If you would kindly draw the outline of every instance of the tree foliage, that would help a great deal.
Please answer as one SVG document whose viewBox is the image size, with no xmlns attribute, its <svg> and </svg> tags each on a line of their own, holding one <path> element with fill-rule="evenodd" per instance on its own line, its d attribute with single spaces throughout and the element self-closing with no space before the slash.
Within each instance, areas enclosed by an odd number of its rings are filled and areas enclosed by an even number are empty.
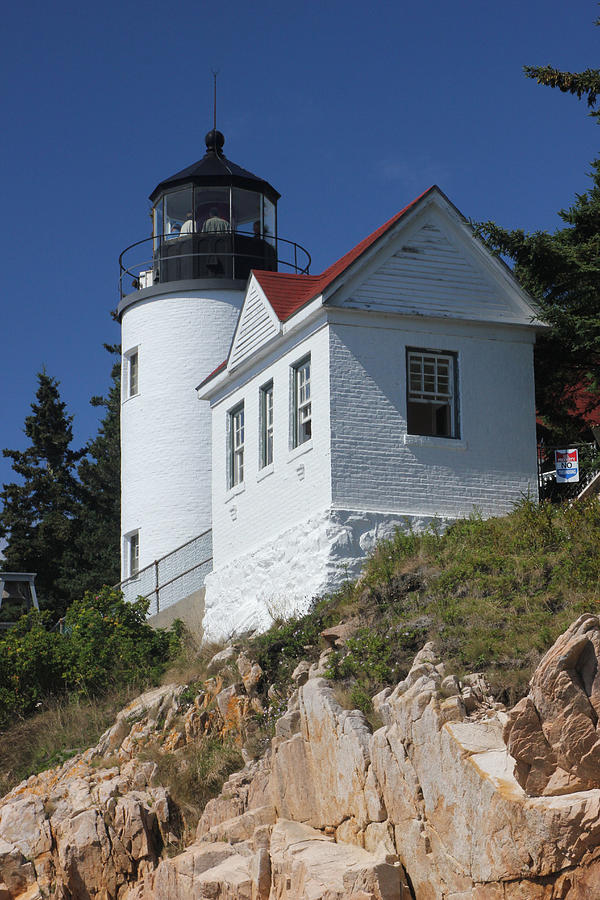
<svg viewBox="0 0 600 900">
<path fill-rule="evenodd" d="M 4 450 L 4 455 L 12 460 L 12 467 L 19 480 L 4 485 L 0 495 L 0 537 L 8 538 L 3 566 L 4 571 L 31 571 L 37 573 L 36 588 L 43 607 L 53 610 L 55 617 L 63 615 L 68 605 L 88 590 L 97 590 L 103 585 L 116 583 L 119 578 L 120 488 L 120 364 L 115 362 L 112 369 L 112 384 L 106 397 L 92 397 L 91 404 L 106 409 L 96 437 L 83 449 L 72 450 L 72 420 L 60 398 L 58 382 L 43 372 L 38 375 L 38 390 L 24 429 L 31 445 L 24 451 Z M 106 349 L 115 354 L 120 352 L 120 348 L 106 345 Z"/>
<path fill-rule="evenodd" d="M 554 88 L 559 88 L 562 92 L 576 95 L 578 99 L 586 98 L 588 106 L 592 109 L 590 114 L 596 118 L 600 117 L 600 111 L 595 109 L 597 98 L 600 93 L 600 69 L 587 69 L 580 73 L 564 72 L 548 65 L 540 67 L 524 66 L 525 76 L 534 79 L 540 84 Z"/>
<path fill-rule="evenodd" d="M 80 499 L 77 515 L 77 533 L 73 546 L 72 560 L 69 565 L 72 573 L 72 588 L 75 595 L 80 597 L 87 590 L 93 591 L 106 584 L 111 585 L 119 581 L 120 569 L 120 346 L 104 345 L 108 352 L 119 358 L 113 362 L 110 388 L 106 396 L 95 396 L 90 401 L 92 405 L 105 410 L 97 435 L 87 446 L 87 455 L 79 462 Z"/>
<path fill-rule="evenodd" d="M 0 517 L 0 536 L 8 538 L 3 569 L 11 571 L 31 571 L 37 573 L 36 585 L 47 606 L 61 614 L 73 595 L 70 588 L 70 573 L 65 567 L 65 560 L 70 552 L 76 531 L 76 517 L 79 506 L 79 488 L 75 468 L 85 451 L 72 449 L 72 417 L 68 415 L 59 394 L 59 383 L 44 372 L 38 373 L 38 387 L 31 414 L 25 418 L 25 434 L 31 443 L 25 451 L 3 449 L 4 456 L 11 459 L 13 470 L 21 481 L 3 485 L 0 497 L 3 507 Z"/>
<path fill-rule="evenodd" d="M 538 411 L 558 439 L 576 436 L 587 428 L 586 422 L 591 414 L 600 410 L 600 386 L 598 382 L 598 364 L 600 360 L 600 157 L 592 162 L 591 186 L 586 192 L 578 194 L 570 207 L 559 212 L 563 225 L 552 233 L 541 231 L 532 233 L 506 229 L 493 222 L 486 222 L 477 226 L 478 232 L 492 250 L 512 260 L 517 278 L 538 302 L 542 316 L 551 327 L 549 333 L 540 338 L 536 350 L 536 398 Z M 525 66 L 525 74 L 539 83 L 569 93 L 586 100 L 593 116 L 600 119 L 600 110 L 596 109 L 600 92 L 600 70 L 588 69 L 580 73 L 563 72 L 550 66 L 539 67 Z"/>
</svg>

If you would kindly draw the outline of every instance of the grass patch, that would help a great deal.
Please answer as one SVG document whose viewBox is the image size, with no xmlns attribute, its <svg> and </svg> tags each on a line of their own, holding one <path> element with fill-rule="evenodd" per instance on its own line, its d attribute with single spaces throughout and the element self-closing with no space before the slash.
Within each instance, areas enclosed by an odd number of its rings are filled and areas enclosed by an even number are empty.
<svg viewBox="0 0 600 900">
<path fill-rule="evenodd" d="M 388 684 L 394 684 L 407 673 L 415 653 L 431 639 L 450 673 L 485 672 L 497 698 L 511 705 L 526 692 L 529 679 L 541 657 L 563 630 L 583 612 L 597 612 L 600 601 L 600 505 L 596 499 L 567 505 L 538 504 L 525 498 L 509 516 L 485 519 L 477 515 L 458 521 L 442 533 L 435 525 L 423 533 L 397 531 L 391 539 L 381 542 L 367 561 L 360 579 L 328 597 L 316 600 L 309 614 L 275 623 L 269 631 L 251 642 L 251 650 L 265 671 L 267 682 L 289 690 L 291 672 L 301 658 L 316 659 L 320 648 L 320 631 L 346 617 L 359 616 L 363 625 L 330 660 L 328 676 L 357 689 L 357 709 L 369 705 L 363 700 Z"/>
<path fill-rule="evenodd" d="M 177 620 L 172 627 L 176 631 L 179 642 L 179 648 L 178 652 L 166 668 L 160 680 L 162 684 L 178 683 L 187 685 L 205 680 L 208 676 L 208 666 L 213 656 L 226 646 L 226 641 L 216 642 L 200 642 L 181 621 Z"/>
<path fill-rule="evenodd" d="M 131 685 L 94 700 L 78 697 L 49 700 L 47 708 L 25 720 L 15 723 L 0 735 L 0 796 L 4 796 L 14 786 L 29 776 L 61 764 L 77 753 L 96 743 L 100 736 L 114 721 L 117 714 L 138 692 Z"/>
<path fill-rule="evenodd" d="M 159 750 L 149 750 L 145 758 L 150 759 L 157 764 L 156 782 L 165 787 L 185 817 L 185 825 L 186 839 L 190 837 L 208 800 L 217 796 L 229 775 L 243 767 L 243 759 L 239 749 L 231 743 L 212 737 L 205 737 L 194 744 L 190 744 L 180 750 L 170 753 L 165 753 Z"/>
</svg>

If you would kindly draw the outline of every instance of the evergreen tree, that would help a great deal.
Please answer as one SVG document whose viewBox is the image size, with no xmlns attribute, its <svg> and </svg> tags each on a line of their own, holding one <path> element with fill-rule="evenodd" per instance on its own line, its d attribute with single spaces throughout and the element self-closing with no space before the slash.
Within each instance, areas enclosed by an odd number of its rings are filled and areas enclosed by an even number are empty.
<svg viewBox="0 0 600 900">
<path fill-rule="evenodd" d="M 79 463 L 80 493 L 81 500 L 77 522 L 77 532 L 72 554 L 73 589 L 79 597 L 87 590 L 96 591 L 104 585 L 112 585 L 119 581 L 120 576 L 120 346 L 105 345 L 106 350 L 119 357 L 113 364 L 111 376 L 112 382 L 107 397 L 98 396 L 91 399 L 91 404 L 96 407 L 105 407 L 105 412 L 96 437 L 87 446 L 88 455 Z"/>
<path fill-rule="evenodd" d="M 600 386 L 598 378 L 598 364 L 600 360 L 600 158 L 592 162 L 592 186 L 587 192 L 577 195 L 573 206 L 558 213 L 564 224 L 553 233 L 537 232 L 528 234 L 521 230 L 507 230 L 490 221 L 477 225 L 477 231 L 493 250 L 513 260 L 515 273 L 523 285 L 538 301 L 542 316 L 551 327 L 549 334 L 539 338 L 536 350 L 536 398 L 538 411 L 558 439 L 580 437 L 586 430 L 585 415 L 600 410 Z M 592 115 L 600 120 L 600 110 L 596 109 L 600 92 L 600 70 L 588 69 L 580 73 L 563 72 L 550 66 L 538 67 L 526 66 L 525 75 L 543 84 L 586 99 Z M 579 419 L 573 417 L 576 396 Z"/>
<path fill-rule="evenodd" d="M 59 393 L 59 382 L 41 371 L 35 402 L 31 404 L 32 414 L 25 418 L 25 433 L 31 444 L 25 451 L 3 450 L 4 455 L 12 460 L 12 468 L 22 481 L 3 485 L 0 496 L 3 506 L 0 516 L 0 536 L 7 539 L 3 569 L 7 571 L 31 571 L 37 573 L 36 587 L 42 603 L 60 616 L 74 596 L 71 589 L 71 573 L 65 563 L 76 533 L 75 520 L 79 506 L 79 489 L 75 467 L 86 451 L 72 451 L 72 417 L 67 415 Z"/>
</svg>

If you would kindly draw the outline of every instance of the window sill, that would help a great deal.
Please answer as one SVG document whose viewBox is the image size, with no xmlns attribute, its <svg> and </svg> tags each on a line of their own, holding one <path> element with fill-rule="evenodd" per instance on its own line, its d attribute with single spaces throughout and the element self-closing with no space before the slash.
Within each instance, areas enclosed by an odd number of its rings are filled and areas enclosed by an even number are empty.
<svg viewBox="0 0 600 900">
<path fill-rule="evenodd" d="M 463 451 L 468 449 L 468 441 L 454 438 L 428 436 L 430 435 L 419 435 L 406 433 L 404 436 L 404 444 L 429 447 L 436 447 L 443 448 L 447 450 L 452 450 Z"/>
<path fill-rule="evenodd" d="M 122 400 L 122 406 L 130 401 L 137 399 L 140 395 L 139 391 L 138 393 L 131 395 L 127 397 Z"/>
<path fill-rule="evenodd" d="M 287 461 L 288 463 L 292 462 L 299 457 L 313 449 L 312 437 L 311 439 L 305 442 L 290 450 Z"/>
<path fill-rule="evenodd" d="M 257 472 L 256 477 L 256 481 L 259 482 L 266 478 L 274 472 L 274 464 L 272 463 L 263 468 Z"/>
<path fill-rule="evenodd" d="M 225 496 L 225 502 L 227 502 L 245 491 L 245 484 L 243 481 L 238 484 L 228 489 Z"/>
</svg>

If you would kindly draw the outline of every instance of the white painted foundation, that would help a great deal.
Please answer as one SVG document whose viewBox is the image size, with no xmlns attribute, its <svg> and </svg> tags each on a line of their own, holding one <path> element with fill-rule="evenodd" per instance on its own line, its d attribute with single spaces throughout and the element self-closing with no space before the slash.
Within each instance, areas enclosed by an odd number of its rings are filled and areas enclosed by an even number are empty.
<svg viewBox="0 0 600 900">
<path fill-rule="evenodd" d="M 206 579 L 204 635 L 211 640 L 227 638 L 252 628 L 266 629 L 278 615 L 303 614 L 309 607 L 312 599 L 340 587 L 344 580 L 358 575 L 366 558 L 377 542 L 393 535 L 395 529 L 422 531 L 435 519 L 431 516 L 405 515 L 328 508 L 289 529 L 251 552 L 240 556 L 211 573 Z M 443 528 L 452 520 L 436 519 Z"/>
</svg>

